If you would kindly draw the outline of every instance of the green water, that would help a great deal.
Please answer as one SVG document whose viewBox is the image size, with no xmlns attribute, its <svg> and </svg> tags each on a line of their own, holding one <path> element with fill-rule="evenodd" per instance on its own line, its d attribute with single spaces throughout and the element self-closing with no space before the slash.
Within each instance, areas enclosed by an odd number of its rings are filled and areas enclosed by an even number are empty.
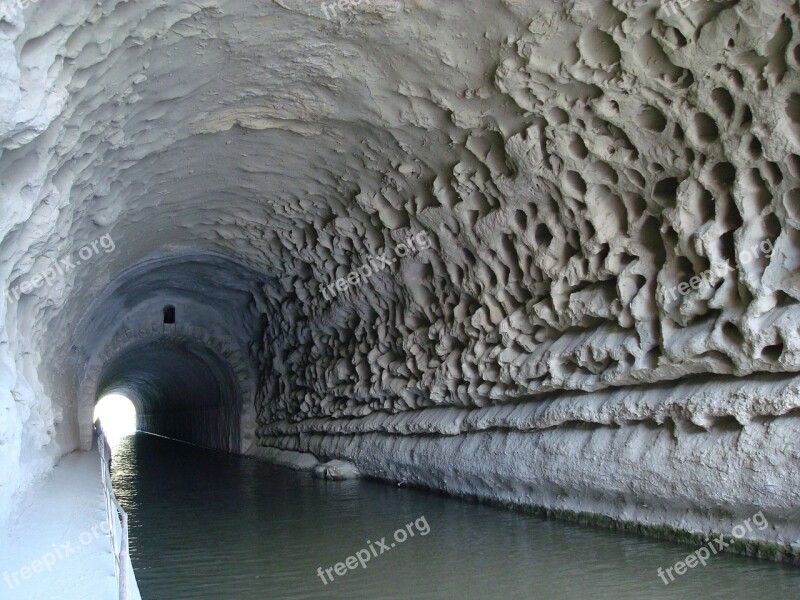
<svg viewBox="0 0 800 600">
<path fill-rule="evenodd" d="M 132 559 L 143 600 L 206 599 L 210 600 L 319 599 L 585 599 L 800 599 L 800 568 L 729 555 L 714 555 L 706 567 L 697 567 L 665 586 L 656 571 L 673 565 L 697 548 L 580 526 L 451 499 L 436 494 L 366 481 L 328 482 L 252 460 L 218 453 L 141 433 L 125 439 L 113 458 L 113 478 L 117 496 L 130 515 Z M 354 556 L 361 550 L 366 569 Z"/>
</svg>

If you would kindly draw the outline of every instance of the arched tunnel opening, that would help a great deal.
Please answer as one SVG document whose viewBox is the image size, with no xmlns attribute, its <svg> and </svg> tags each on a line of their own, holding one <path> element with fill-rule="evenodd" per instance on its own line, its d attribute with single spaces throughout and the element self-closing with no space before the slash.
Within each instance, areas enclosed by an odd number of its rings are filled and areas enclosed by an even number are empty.
<svg viewBox="0 0 800 600">
<path fill-rule="evenodd" d="M 98 384 L 96 396 L 98 400 L 110 394 L 120 394 L 132 399 L 137 409 L 137 429 L 143 431 L 214 449 L 236 452 L 240 449 L 240 422 L 242 415 L 242 397 L 235 374 L 225 359 L 208 347 L 191 340 L 167 339 L 153 342 L 143 342 L 129 347 L 113 358 L 104 368 Z"/>
<path fill-rule="evenodd" d="M 800 112 L 800 4 L 795 0 L 721 2 L 672 0 L 364 0 L 0 0 L 0 487 L 0 598 L 478 598 L 517 597 L 578 598 L 797 597 L 800 584 Z M 135 430 L 107 449 L 111 423 L 123 396 L 134 406 Z"/>
<path fill-rule="evenodd" d="M 93 422 L 100 425 L 112 446 L 118 443 L 124 437 L 135 434 L 138 429 L 138 412 L 135 402 L 123 393 L 113 392 L 101 396 L 95 405 Z"/>
</svg>

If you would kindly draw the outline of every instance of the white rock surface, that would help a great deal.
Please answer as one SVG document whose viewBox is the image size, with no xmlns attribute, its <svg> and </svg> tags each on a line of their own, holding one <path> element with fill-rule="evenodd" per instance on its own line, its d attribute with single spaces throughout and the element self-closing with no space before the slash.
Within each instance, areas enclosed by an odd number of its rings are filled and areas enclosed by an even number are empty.
<svg viewBox="0 0 800 600">
<path fill-rule="evenodd" d="M 578 423 L 569 427 L 532 432 L 493 430 L 455 436 L 387 436 L 375 433 L 350 435 L 312 434 L 298 438 L 281 437 L 265 440 L 288 448 L 340 456 L 354 462 L 362 474 L 383 479 L 442 490 L 452 494 L 556 511 L 568 511 L 573 516 L 583 513 L 606 516 L 631 525 L 641 525 L 657 531 L 665 527 L 700 534 L 723 534 L 730 537 L 734 527 L 762 510 L 770 527 L 746 533 L 744 539 L 769 544 L 796 561 L 800 532 L 797 516 L 800 480 L 796 467 L 799 451 L 800 418 L 794 417 L 771 423 L 753 423 L 740 430 L 717 431 L 700 435 L 696 430 L 627 424 L 618 428 L 596 427 Z"/>
<path fill-rule="evenodd" d="M 101 391 L 124 391 L 134 397 L 146 428 L 214 447 L 241 452 L 255 442 L 352 460 L 366 474 L 404 477 L 433 487 L 549 506 L 575 506 L 613 516 L 686 528 L 724 519 L 719 502 L 734 516 L 753 508 L 751 483 L 759 478 L 758 501 L 775 510 L 775 540 L 796 536 L 797 488 L 788 467 L 796 457 L 797 373 L 800 369 L 800 61 L 797 2 L 695 2 L 673 15 L 656 0 L 462 0 L 379 0 L 327 19 L 316 0 L 199 0 L 195 2 L 42 0 L 21 3 L 0 0 L 0 283 L 12 293 L 0 301 L 0 522 L 8 516 L 15 494 L 88 438 L 93 401 Z M 420 233 L 432 242 L 329 300 L 322 290 Z M 108 234 L 113 241 L 49 283 L 26 291 L 19 288 Z M 194 357 L 171 370 L 166 358 L 184 350 Z M 486 444 L 486 458 L 465 451 L 476 440 Z M 162 310 L 176 307 L 177 324 L 165 324 Z"/>
<path fill-rule="evenodd" d="M 317 465 L 314 469 L 313 473 L 315 477 L 322 479 L 337 481 L 359 479 L 361 475 L 357 467 L 353 464 L 349 462 L 340 460 L 333 460 Z"/>
<path fill-rule="evenodd" d="M 273 447 L 263 447 L 253 446 L 245 453 L 249 456 L 272 463 L 285 468 L 300 471 L 310 471 L 319 466 L 320 462 L 314 455 L 307 453 L 281 450 Z"/>
</svg>

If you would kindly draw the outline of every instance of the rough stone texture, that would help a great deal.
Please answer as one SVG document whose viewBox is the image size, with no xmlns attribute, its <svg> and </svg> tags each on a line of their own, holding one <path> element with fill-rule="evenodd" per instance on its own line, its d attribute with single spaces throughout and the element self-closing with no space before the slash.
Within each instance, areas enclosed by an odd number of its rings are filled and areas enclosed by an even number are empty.
<svg viewBox="0 0 800 600">
<path fill-rule="evenodd" d="M 279 466 L 299 471 L 303 471 L 315 469 L 320 464 L 318 459 L 313 454 L 282 450 L 272 447 L 265 447 L 253 446 L 247 450 L 246 455 L 275 464 Z"/>
<path fill-rule="evenodd" d="M 692 528 L 752 509 L 754 485 L 760 502 L 776 511 L 773 541 L 798 539 L 789 513 L 800 506 L 790 465 L 796 458 L 797 373 L 800 368 L 800 84 L 799 10 L 797 1 L 694 2 L 672 15 L 654 0 L 468 1 L 377 0 L 327 21 L 317 0 L 201 0 L 190 3 L 42 0 L 20 7 L 0 0 L 0 281 L 11 289 L 108 232 L 117 247 L 18 300 L 0 299 L 0 514 L 6 514 L 12 494 L 78 443 L 107 366 L 139 338 L 144 349 L 184 339 L 160 321 L 163 305 L 176 305 L 180 325 L 231 367 L 215 379 L 230 400 L 214 409 L 231 411 L 213 444 L 240 435 L 239 450 L 253 443 L 308 449 L 328 458 L 349 458 L 367 474 L 406 478 L 434 487 L 550 506 L 575 506 L 615 516 Z M 398 261 L 330 301 L 320 289 L 420 232 L 432 246 Z M 152 428 L 166 424 L 166 411 L 142 379 L 128 391 L 154 410 Z M 160 354 L 144 352 L 140 370 L 156 369 Z M 466 451 L 477 440 L 487 445 L 486 460 Z"/>
<path fill-rule="evenodd" d="M 337 481 L 357 479 L 361 476 L 360 472 L 354 464 L 346 461 L 338 460 L 333 460 L 318 465 L 314 469 L 313 473 L 316 478 Z"/>
<path fill-rule="evenodd" d="M 667 528 L 703 534 L 722 534 L 730 537 L 734 527 L 762 510 L 771 526 L 744 537 L 776 547 L 779 556 L 800 562 L 800 528 L 797 517 L 799 475 L 797 468 L 800 419 L 793 417 L 770 423 L 755 423 L 742 430 L 714 431 L 712 435 L 679 428 L 660 428 L 639 424 L 616 428 L 594 427 L 579 423 L 566 427 L 533 432 L 491 430 L 454 437 L 410 435 L 401 437 L 375 433 L 353 435 L 311 434 L 297 438 L 268 438 L 266 442 L 321 454 L 342 456 L 354 462 L 362 474 L 405 484 L 444 490 L 452 494 L 572 513 L 591 513 L 661 531 Z"/>
</svg>

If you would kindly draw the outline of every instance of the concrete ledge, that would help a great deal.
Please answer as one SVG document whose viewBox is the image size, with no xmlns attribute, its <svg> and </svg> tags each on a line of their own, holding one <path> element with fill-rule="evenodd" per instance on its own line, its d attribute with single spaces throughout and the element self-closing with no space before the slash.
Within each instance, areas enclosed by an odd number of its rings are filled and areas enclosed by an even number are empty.
<svg viewBox="0 0 800 600">
<path fill-rule="evenodd" d="M 112 551 L 111 526 L 115 527 L 118 541 L 121 536 L 119 519 L 109 523 L 99 465 L 100 458 L 96 449 L 85 452 L 74 452 L 64 457 L 47 477 L 33 486 L 20 503 L 20 511 L 14 514 L 8 532 L 0 532 L 0 562 L 3 578 L 0 582 L 0 598 L 7 600 L 30 600 L 34 598 L 58 598 L 62 600 L 119 600 L 119 590 Z M 131 600 L 139 600 L 140 596 L 132 568 L 128 561 Z"/>
</svg>

